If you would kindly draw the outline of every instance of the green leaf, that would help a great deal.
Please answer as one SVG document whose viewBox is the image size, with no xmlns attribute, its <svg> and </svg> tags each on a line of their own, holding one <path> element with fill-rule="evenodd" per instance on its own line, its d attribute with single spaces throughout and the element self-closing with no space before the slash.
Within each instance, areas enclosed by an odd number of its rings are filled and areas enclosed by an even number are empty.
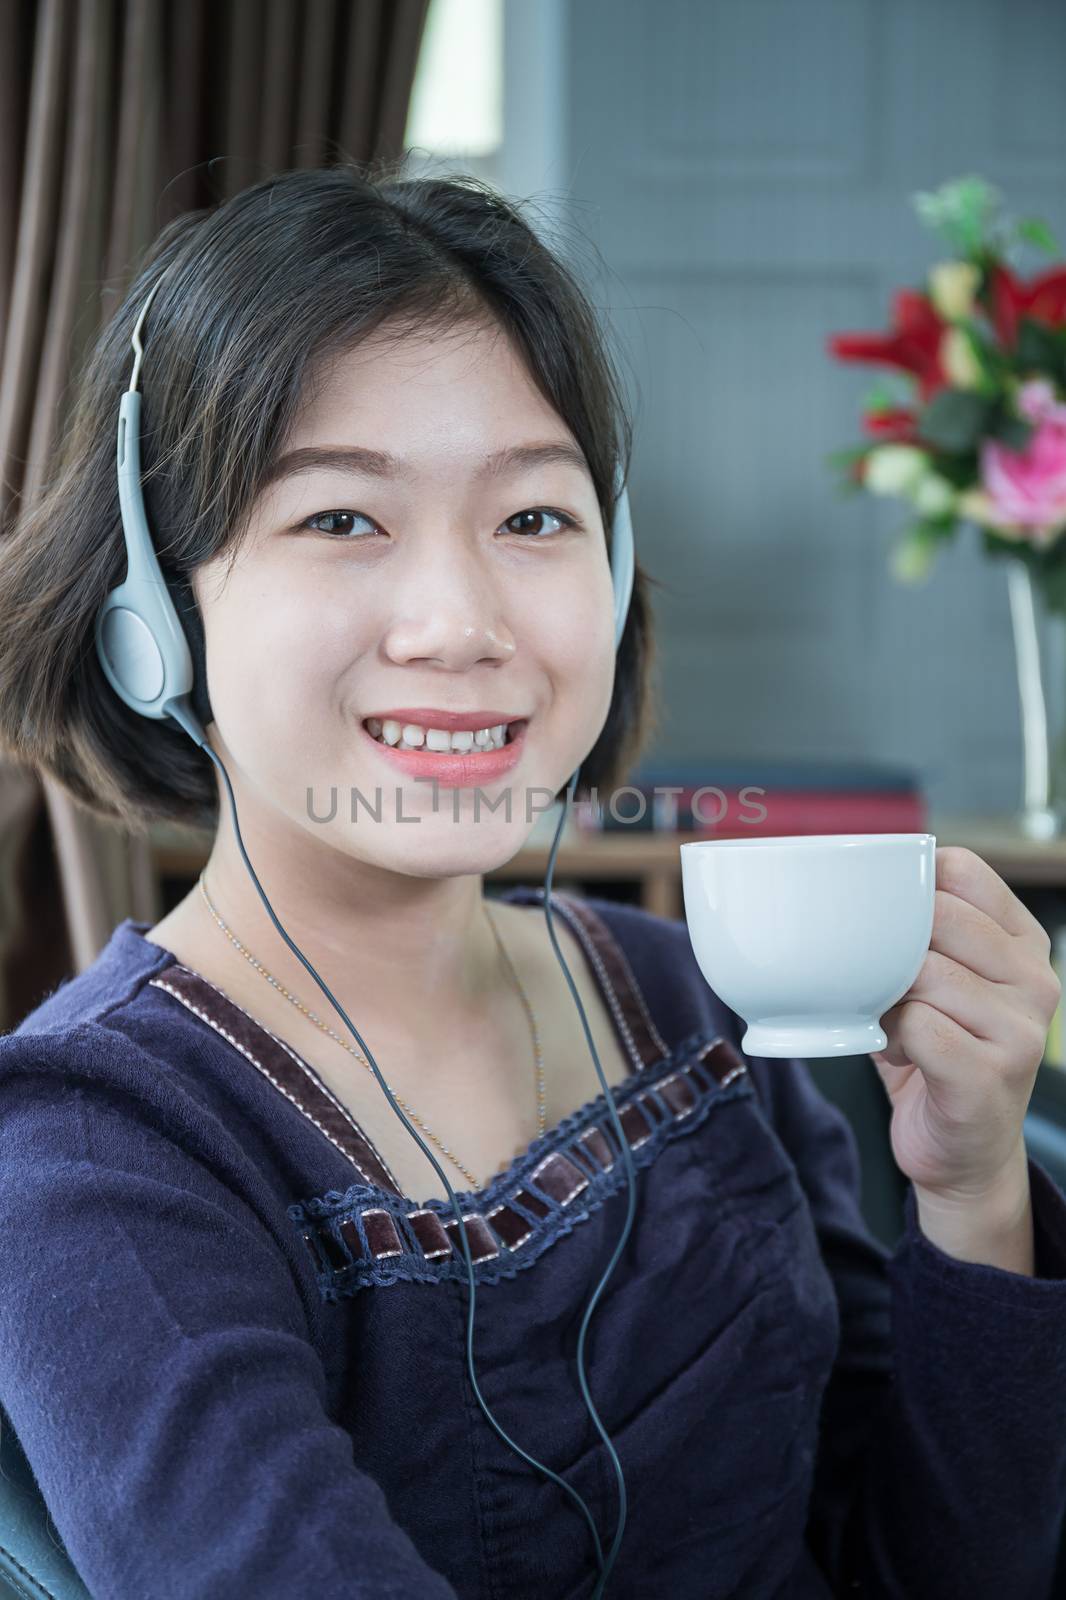
<svg viewBox="0 0 1066 1600">
<path fill-rule="evenodd" d="M 921 412 L 918 419 L 918 430 L 922 439 L 951 454 L 974 449 L 986 429 L 991 406 L 988 398 L 971 390 L 944 388 L 937 393 Z"/>
<path fill-rule="evenodd" d="M 936 472 L 960 491 L 973 487 L 979 476 L 979 456 L 976 450 L 953 455 L 943 454 L 935 457 L 934 464 Z"/>
<path fill-rule="evenodd" d="M 1053 330 L 1023 315 L 1019 320 L 1015 352 L 1015 362 L 1018 367 L 1025 369 L 1057 370 L 1061 360 L 1061 342 L 1057 340 Z"/>
<path fill-rule="evenodd" d="M 1049 610 L 1061 614 L 1066 614 L 1066 563 L 1063 559 L 1062 554 L 1058 554 L 1050 559 L 1034 561 L 1034 577 L 1043 595 Z"/>
<path fill-rule="evenodd" d="M 977 527 L 983 551 L 986 557 L 1000 562 L 1011 556 L 1017 556 L 1024 560 L 1030 552 L 1029 547 L 1017 541 L 1005 539 L 983 524 L 973 524 Z"/>
<path fill-rule="evenodd" d="M 1000 192 L 976 174 L 946 182 L 933 192 L 918 192 L 912 196 L 912 201 L 922 221 L 943 236 L 951 247 L 967 257 L 977 257 L 986 245 L 990 228 L 1000 202 Z"/>
<path fill-rule="evenodd" d="M 953 537 L 958 521 L 952 514 L 941 517 L 922 519 L 910 526 L 890 554 L 890 568 L 897 581 L 911 584 L 923 582 L 929 574 L 939 547 Z"/>
<path fill-rule="evenodd" d="M 1019 221 L 1015 227 L 1018 238 L 1053 256 L 1061 256 L 1063 252 L 1045 221 L 1038 218 L 1027 218 Z"/>
<path fill-rule="evenodd" d="M 987 435 L 997 439 L 1013 452 L 1020 453 L 1026 449 L 1034 431 L 1033 424 L 1026 419 L 1015 415 L 1003 402 L 989 420 Z"/>
<path fill-rule="evenodd" d="M 894 410 L 909 403 L 906 398 L 901 398 L 886 384 L 882 382 L 875 385 L 863 400 L 862 405 L 864 410 L 873 413 Z"/>
<path fill-rule="evenodd" d="M 834 451 L 825 456 L 824 461 L 829 468 L 838 472 L 839 476 L 836 488 L 838 496 L 846 497 L 864 492 L 864 484 L 855 478 L 851 470 L 854 464 L 868 454 L 871 447 L 866 445 L 860 445 Z"/>
<path fill-rule="evenodd" d="M 979 525 L 981 543 L 985 556 L 1001 565 L 1011 558 L 1022 561 L 1028 568 L 1033 583 L 1041 593 L 1049 610 L 1066 616 L 1066 548 L 1058 540 L 1048 551 L 1038 550 L 1027 540 L 1005 539 L 986 527 Z"/>
<path fill-rule="evenodd" d="M 825 457 L 825 461 L 831 468 L 848 467 L 865 456 L 871 447 L 866 445 L 859 445 L 838 450 L 830 453 Z"/>
</svg>

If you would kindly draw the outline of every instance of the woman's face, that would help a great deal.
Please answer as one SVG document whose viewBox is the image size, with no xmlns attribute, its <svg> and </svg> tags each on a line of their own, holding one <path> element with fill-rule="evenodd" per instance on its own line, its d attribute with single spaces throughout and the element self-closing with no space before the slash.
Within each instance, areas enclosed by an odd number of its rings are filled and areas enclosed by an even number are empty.
<svg viewBox="0 0 1066 1600">
<path fill-rule="evenodd" d="M 320 374 L 299 423 L 281 450 L 273 479 L 254 507 L 236 563 L 223 555 L 197 570 L 192 582 L 205 622 L 213 742 L 244 804 L 351 856 L 414 875 L 486 871 L 509 859 L 591 749 L 607 719 L 615 668 L 612 589 L 604 529 L 592 481 L 572 434 L 535 387 L 507 337 L 493 325 L 468 324 L 448 335 L 372 338 Z M 499 752 L 476 733 L 468 753 L 406 748 L 422 729 L 446 729 L 448 713 L 476 713 L 478 728 L 525 721 Z M 555 457 L 503 460 L 501 453 L 546 444 L 563 448 Z M 407 730 L 399 747 L 379 742 L 398 733 L 390 721 Z"/>
</svg>

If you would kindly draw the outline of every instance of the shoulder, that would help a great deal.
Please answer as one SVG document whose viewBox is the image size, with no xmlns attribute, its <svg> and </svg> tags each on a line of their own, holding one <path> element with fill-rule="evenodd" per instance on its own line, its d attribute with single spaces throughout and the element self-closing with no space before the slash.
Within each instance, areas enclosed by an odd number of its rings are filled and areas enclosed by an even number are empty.
<svg viewBox="0 0 1066 1600">
<path fill-rule="evenodd" d="M 671 1050 L 695 1035 L 720 1036 L 737 1044 L 739 1019 L 707 983 L 696 961 L 685 921 L 659 915 L 632 904 L 593 895 L 565 895 L 564 902 L 584 928 L 586 949 L 602 957 L 605 978 L 619 995 L 628 995 L 647 1011 Z"/>
<path fill-rule="evenodd" d="M 178 1018 L 147 1020 L 134 1000 L 101 1016 L 0 1037 L 0 1200 L 0 1231 L 13 1226 L 14 1212 L 38 1242 L 58 1238 L 61 1228 L 127 1231 L 131 1216 L 140 1224 L 151 1207 L 171 1239 L 189 1219 L 199 1232 L 228 1215 L 246 1229 L 261 1222 L 292 1259 L 300 1260 L 283 1210 L 289 1199 L 285 1175 L 273 1151 L 269 1130 L 229 1090 L 211 1049 L 193 1039 Z"/>
<path fill-rule="evenodd" d="M 0 1147 L 8 1150 L 39 1139 L 79 1160 L 83 1153 L 89 1128 L 102 1132 L 110 1146 L 115 1139 L 155 1143 L 159 1138 L 205 1150 L 217 1121 L 193 1075 L 182 1070 L 181 1056 L 116 1024 L 112 1018 L 89 1018 L 36 1031 L 14 1032 L 0 1037 Z"/>
<path fill-rule="evenodd" d="M 13 1031 L 15 1037 L 29 1036 L 40 1037 L 66 1033 L 82 1024 L 106 1021 L 137 1000 L 155 975 L 173 962 L 173 954 L 143 937 L 143 930 L 149 925 L 126 918 L 113 929 L 106 943 L 93 962 L 82 971 L 64 979 L 27 1014 Z"/>
<path fill-rule="evenodd" d="M 187 1006 L 176 1000 L 169 981 L 181 969 L 172 952 L 142 936 L 147 924 L 126 919 L 114 929 L 107 943 L 88 968 L 62 982 L 8 1034 L 0 1036 L 0 1074 L 59 1072 L 71 1082 L 108 1084 L 169 1105 L 184 1098 L 212 1104 L 216 1091 L 228 1085 L 231 1070 L 229 1046 L 213 1031 L 202 1026 Z"/>
<path fill-rule="evenodd" d="M 0 1036 L 0 1141 L 8 1151 L 28 1141 L 44 1140 L 78 1160 L 91 1128 L 103 1134 L 110 1145 L 116 1138 L 157 1147 L 158 1139 L 171 1141 L 216 1164 L 234 1165 L 235 1153 L 224 1113 L 225 1074 L 217 1060 L 223 1047 L 151 980 L 174 964 L 171 953 L 139 936 L 140 925 L 127 921 L 115 929 L 103 951 L 88 968 L 63 982 L 12 1031 Z"/>
</svg>

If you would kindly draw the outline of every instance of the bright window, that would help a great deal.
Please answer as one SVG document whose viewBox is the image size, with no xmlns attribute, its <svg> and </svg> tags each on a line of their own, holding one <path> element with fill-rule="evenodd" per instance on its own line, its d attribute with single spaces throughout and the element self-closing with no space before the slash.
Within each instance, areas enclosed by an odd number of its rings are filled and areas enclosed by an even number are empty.
<svg viewBox="0 0 1066 1600">
<path fill-rule="evenodd" d="M 404 146 L 436 156 L 486 158 L 502 146 L 503 0 L 430 0 L 413 87 Z"/>
</svg>

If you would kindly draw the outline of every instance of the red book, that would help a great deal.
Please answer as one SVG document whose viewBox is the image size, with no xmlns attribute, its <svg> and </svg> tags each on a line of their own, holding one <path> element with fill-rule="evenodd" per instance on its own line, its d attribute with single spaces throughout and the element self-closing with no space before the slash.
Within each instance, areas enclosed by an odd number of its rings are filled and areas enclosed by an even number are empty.
<svg viewBox="0 0 1066 1600">
<path fill-rule="evenodd" d="M 916 790 L 862 791 L 858 792 L 780 788 L 762 790 L 750 785 L 735 788 L 707 785 L 684 785 L 677 794 L 649 791 L 639 796 L 629 789 L 614 801 L 612 809 L 581 804 L 575 806 L 577 824 L 587 831 L 684 832 L 711 838 L 928 831 L 925 795 Z"/>
</svg>

